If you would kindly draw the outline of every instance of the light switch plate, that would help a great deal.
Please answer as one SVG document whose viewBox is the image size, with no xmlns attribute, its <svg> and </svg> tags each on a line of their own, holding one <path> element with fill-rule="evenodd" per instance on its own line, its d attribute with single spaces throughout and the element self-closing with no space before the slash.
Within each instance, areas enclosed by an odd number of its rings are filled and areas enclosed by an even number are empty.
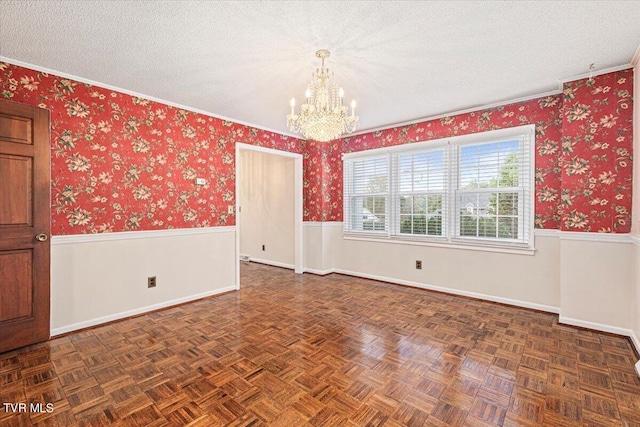
<svg viewBox="0 0 640 427">
<path fill-rule="evenodd" d="M 228 214 L 233 214 L 234 212 L 234 206 L 232 205 L 228 205 Z"/>
<path fill-rule="evenodd" d="M 206 179 L 204 178 L 196 178 L 196 185 L 205 185 L 206 183 Z"/>
</svg>

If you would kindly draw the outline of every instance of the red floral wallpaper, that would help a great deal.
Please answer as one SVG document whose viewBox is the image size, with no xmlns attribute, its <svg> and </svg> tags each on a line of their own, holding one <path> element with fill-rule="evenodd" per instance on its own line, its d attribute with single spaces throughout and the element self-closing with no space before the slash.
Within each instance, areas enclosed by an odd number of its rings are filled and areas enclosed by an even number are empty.
<svg viewBox="0 0 640 427">
<path fill-rule="evenodd" d="M 578 231 L 629 233 L 631 224 L 632 166 L 632 111 L 633 71 L 630 69 L 565 84 L 562 95 L 552 96 L 480 111 L 369 133 L 331 142 L 322 149 L 323 160 L 332 167 L 322 173 L 323 199 L 322 221 L 342 221 L 342 166 L 341 157 L 343 153 L 428 140 L 530 124 L 536 124 L 535 189 L 535 228 Z"/>
<path fill-rule="evenodd" d="M 306 142 L 293 138 L 187 111 L 144 99 L 5 63 L 0 63 L 0 89 L 4 99 L 33 105 L 51 110 L 52 235 L 235 225 L 235 217 L 227 214 L 228 205 L 235 204 L 235 141 L 300 153 L 305 151 Z M 305 183 L 305 216 L 312 219 L 320 204 L 316 199 L 314 180 Z M 207 185 L 195 186 L 195 177 L 206 177 Z"/>
<path fill-rule="evenodd" d="M 535 186 L 536 190 L 535 223 L 536 228 L 559 229 L 560 221 L 559 211 L 560 203 L 560 168 L 559 159 L 562 121 L 560 111 L 562 103 L 561 96 L 557 95 L 495 108 L 448 117 L 356 136 L 332 142 L 326 147 L 328 162 L 333 166 L 330 173 L 323 176 L 325 180 L 323 184 L 331 195 L 330 200 L 325 201 L 322 216 L 323 221 L 342 221 L 342 169 L 341 154 L 375 148 L 455 136 L 529 124 L 536 124 L 536 151 Z"/>
<path fill-rule="evenodd" d="M 632 95 L 633 91 L 632 70 L 626 70 L 564 84 L 563 91 L 562 145 L 561 156 L 562 173 L 561 202 L 561 226 L 563 230 L 629 233 L 631 225 L 632 145 Z"/>
<path fill-rule="evenodd" d="M 51 110 L 52 182 L 52 231 L 53 235 L 234 225 L 235 217 L 227 214 L 227 206 L 235 204 L 235 142 L 241 142 L 304 154 L 304 221 L 342 221 L 342 153 L 529 124 L 536 124 L 535 224 L 537 228 L 609 232 L 628 232 L 630 226 L 632 125 L 632 71 L 628 70 L 566 84 L 563 94 L 351 137 L 326 143 L 303 141 L 60 77 L 0 62 L 0 88 L 3 98 L 42 107 Z M 195 177 L 206 177 L 207 185 L 199 187 L 194 184 Z"/>
</svg>

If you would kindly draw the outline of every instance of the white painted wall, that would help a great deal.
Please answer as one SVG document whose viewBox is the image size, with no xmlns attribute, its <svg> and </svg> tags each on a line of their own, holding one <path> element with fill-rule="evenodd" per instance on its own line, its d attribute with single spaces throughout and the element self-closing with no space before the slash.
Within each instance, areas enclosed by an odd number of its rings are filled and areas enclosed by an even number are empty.
<svg viewBox="0 0 640 427">
<path fill-rule="evenodd" d="M 340 247 L 343 227 L 343 222 L 304 222 L 304 271 L 322 275 L 333 272 L 335 268 L 335 252 Z"/>
<path fill-rule="evenodd" d="M 235 289 L 235 269 L 234 265 L 235 227 L 216 227 L 205 229 L 168 230 L 154 232 L 131 232 L 103 235 L 53 236 L 51 251 L 51 335 L 55 335 L 218 293 Z M 157 287 L 148 289 L 147 276 L 157 276 Z"/>
<path fill-rule="evenodd" d="M 434 247 L 382 242 L 343 239 L 341 226 L 329 226 L 324 229 L 323 247 L 326 251 L 324 269 L 333 264 L 334 271 L 398 283 L 433 289 L 556 312 L 560 307 L 559 278 L 559 243 L 557 237 L 536 237 L 536 255 L 527 255 L 491 252 L 463 249 Z M 422 271 L 415 268 L 415 260 L 423 261 Z"/>
<path fill-rule="evenodd" d="M 632 305 L 633 320 L 632 329 L 632 339 L 634 342 L 639 353 L 640 353 L 640 239 L 634 239 L 633 258 L 633 283 L 632 288 L 633 292 Z"/>
<path fill-rule="evenodd" d="M 294 159 L 282 156 L 247 150 L 240 151 L 241 172 L 239 197 L 241 210 L 238 214 L 240 218 L 240 254 L 249 255 L 252 259 L 292 268 L 295 262 L 294 235 L 295 214 L 294 205 L 294 182 L 295 176 Z M 265 244 L 265 251 L 261 249 Z"/>
<path fill-rule="evenodd" d="M 317 274 L 328 274 L 327 270 L 333 267 L 327 265 L 324 254 L 323 227 L 323 223 L 317 222 L 305 222 L 304 225 L 304 267 L 306 272 L 311 272 Z"/>
<path fill-rule="evenodd" d="M 633 302 L 634 248 L 630 241 L 626 243 L 619 243 L 596 241 L 561 239 L 561 305 L 560 322 L 628 335 L 633 325 Z"/>
</svg>

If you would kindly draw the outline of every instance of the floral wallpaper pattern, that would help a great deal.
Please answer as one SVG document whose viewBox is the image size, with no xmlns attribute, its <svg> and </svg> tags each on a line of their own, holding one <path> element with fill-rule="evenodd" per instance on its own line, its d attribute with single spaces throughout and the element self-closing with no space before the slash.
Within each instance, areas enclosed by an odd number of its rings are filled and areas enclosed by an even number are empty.
<svg viewBox="0 0 640 427">
<path fill-rule="evenodd" d="M 370 149 L 487 131 L 530 124 L 536 125 L 535 189 L 535 227 L 541 228 L 559 229 L 560 221 L 559 213 L 560 201 L 560 167 L 559 160 L 561 133 L 561 121 L 560 109 L 562 102 L 560 95 L 556 95 L 485 110 L 473 112 L 365 134 L 331 142 L 326 148 L 326 156 L 332 166 L 331 173 L 322 176 L 326 180 L 323 184 L 332 196 L 324 205 L 322 221 L 342 221 L 342 164 L 340 157 L 342 153 L 360 151 Z"/>
<path fill-rule="evenodd" d="M 51 172 L 52 235 L 235 225 L 235 217 L 228 214 L 228 206 L 235 204 L 235 141 L 300 153 L 306 145 L 304 141 L 169 106 L 118 92 L 5 63 L 0 63 L 0 89 L 4 99 L 34 105 L 51 111 Z M 202 187 L 195 184 L 195 177 L 205 177 L 208 183 Z M 318 204 L 313 200 L 304 200 L 312 209 Z"/>
<path fill-rule="evenodd" d="M 374 132 L 334 141 L 323 148 L 323 158 L 332 168 L 322 175 L 324 197 L 321 221 L 342 221 L 342 163 L 339 156 L 344 153 L 486 131 L 534 123 L 536 127 L 535 166 L 535 228 L 575 231 L 629 233 L 631 224 L 632 172 L 632 113 L 633 71 L 630 69 L 565 84 L 562 95 L 550 96 L 490 109 Z"/>
<path fill-rule="evenodd" d="M 235 204 L 235 143 L 240 142 L 303 154 L 304 180 L 304 221 L 342 221 L 342 153 L 351 152 L 530 124 L 536 124 L 535 223 L 536 228 L 628 233 L 630 227 L 631 194 L 632 106 L 632 71 L 628 70 L 566 84 L 562 94 L 355 136 L 326 143 L 301 140 L 169 106 L 145 99 L 13 65 L 0 62 L 0 89 L 2 98 L 51 110 L 52 230 L 53 235 L 234 225 L 235 216 L 227 213 L 228 206 Z M 195 177 L 206 177 L 207 185 L 195 186 Z"/>
<path fill-rule="evenodd" d="M 624 70 L 574 82 L 566 83 L 563 88 L 563 101 L 561 165 L 561 226 L 562 230 L 629 233 L 631 228 L 632 140 L 632 95 L 633 91 L 632 70 Z"/>
</svg>

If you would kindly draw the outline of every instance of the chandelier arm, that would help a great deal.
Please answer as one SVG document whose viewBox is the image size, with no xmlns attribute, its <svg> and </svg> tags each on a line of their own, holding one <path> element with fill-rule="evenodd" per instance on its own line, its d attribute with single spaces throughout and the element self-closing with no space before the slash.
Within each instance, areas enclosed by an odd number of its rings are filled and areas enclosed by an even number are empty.
<svg viewBox="0 0 640 427">
<path fill-rule="evenodd" d="M 351 133 L 356 130 L 359 117 L 355 115 L 355 101 L 352 102 L 351 116 L 349 115 L 347 107 L 343 105 L 343 98 L 344 92 L 342 88 L 337 92 L 337 85 L 331 81 L 334 76 L 325 65 L 324 60 L 330 56 L 329 50 L 321 49 L 316 52 L 316 56 L 321 60 L 321 67 L 315 70 L 305 95 L 306 102 L 300 106 L 300 112 L 297 116 L 294 109 L 295 99 L 291 104 L 291 114 L 287 115 L 287 125 L 292 132 L 301 133 L 305 138 L 324 142 L 339 138 L 342 134 Z"/>
</svg>

